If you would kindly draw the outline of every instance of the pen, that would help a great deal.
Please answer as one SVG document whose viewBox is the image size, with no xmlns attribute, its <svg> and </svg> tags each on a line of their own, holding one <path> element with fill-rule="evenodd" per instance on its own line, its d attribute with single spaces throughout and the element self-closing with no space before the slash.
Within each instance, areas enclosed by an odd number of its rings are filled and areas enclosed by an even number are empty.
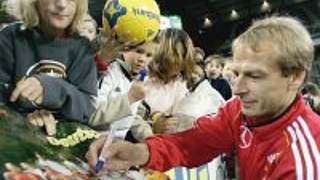
<svg viewBox="0 0 320 180">
<path fill-rule="evenodd" d="M 139 73 L 140 74 L 139 81 L 144 81 L 144 80 L 147 75 L 147 70 L 146 69 L 142 69 Z"/>
<path fill-rule="evenodd" d="M 107 137 L 105 141 L 102 149 L 97 162 L 95 168 L 95 172 L 97 173 L 101 171 L 107 160 L 103 156 L 103 154 L 105 154 L 112 143 L 113 139 L 113 131 L 111 130 Z"/>
</svg>

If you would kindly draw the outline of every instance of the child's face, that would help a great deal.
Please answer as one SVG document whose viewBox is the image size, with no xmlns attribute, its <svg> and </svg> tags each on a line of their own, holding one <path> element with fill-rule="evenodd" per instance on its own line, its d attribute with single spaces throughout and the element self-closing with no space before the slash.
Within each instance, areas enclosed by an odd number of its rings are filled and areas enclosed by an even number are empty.
<svg viewBox="0 0 320 180">
<path fill-rule="evenodd" d="M 198 53 L 196 53 L 195 56 L 195 62 L 197 63 L 201 63 L 202 62 L 204 57 L 203 56 L 202 54 Z"/>
<path fill-rule="evenodd" d="M 136 74 L 138 74 L 141 70 L 146 68 L 153 58 L 155 52 L 159 45 L 153 42 L 148 42 L 136 47 L 137 48 L 132 49 L 129 51 L 123 53 L 125 61 L 131 68 L 131 73 L 135 75 Z"/>
<path fill-rule="evenodd" d="M 82 24 L 80 35 L 86 37 L 91 41 L 95 39 L 96 37 L 96 28 L 93 22 L 89 21 L 86 21 L 86 22 Z"/>
<path fill-rule="evenodd" d="M 219 77 L 220 75 L 221 77 L 222 69 L 223 69 L 222 66 L 215 61 L 212 61 L 206 65 L 205 70 L 207 77 L 211 79 L 215 79 Z"/>
<path fill-rule="evenodd" d="M 191 76 L 192 78 L 192 80 L 194 84 L 198 82 L 204 77 L 204 73 L 202 68 L 199 66 L 195 66 Z"/>
<path fill-rule="evenodd" d="M 187 82 L 187 87 L 190 89 L 194 87 L 195 87 L 195 86 L 199 81 L 203 79 L 204 75 L 204 71 L 200 66 L 196 65 L 196 67 L 195 65 L 191 75 L 191 79 Z"/>
<path fill-rule="evenodd" d="M 222 76 L 230 82 L 232 82 L 232 81 L 235 77 L 236 75 L 233 73 L 232 68 L 232 63 L 231 62 L 227 63 L 224 67 L 222 72 Z"/>
</svg>

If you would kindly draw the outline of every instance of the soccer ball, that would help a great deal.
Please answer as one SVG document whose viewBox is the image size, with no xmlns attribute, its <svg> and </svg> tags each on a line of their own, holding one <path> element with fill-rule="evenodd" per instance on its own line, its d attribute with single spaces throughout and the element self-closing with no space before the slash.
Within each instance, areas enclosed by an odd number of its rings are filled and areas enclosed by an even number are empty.
<svg viewBox="0 0 320 180">
<path fill-rule="evenodd" d="M 103 12 L 103 28 L 105 32 L 117 38 L 118 42 L 137 44 L 149 41 L 153 39 L 157 34 L 160 28 L 160 11 L 158 6 L 155 0 L 108 0 L 105 5 Z"/>
</svg>

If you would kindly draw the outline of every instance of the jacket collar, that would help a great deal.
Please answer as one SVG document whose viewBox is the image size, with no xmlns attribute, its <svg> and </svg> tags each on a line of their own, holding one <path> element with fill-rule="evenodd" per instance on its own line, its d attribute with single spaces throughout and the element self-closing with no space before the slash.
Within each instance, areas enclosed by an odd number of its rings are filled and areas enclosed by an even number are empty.
<svg viewBox="0 0 320 180">
<path fill-rule="evenodd" d="M 119 59 L 117 59 L 117 61 L 119 64 L 121 70 L 125 76 L 129 81 L 132 81 L 133 80 L 131 75 L 130 72 L 130 68 L 128 64 L 124 61 L 123 57 Z"/>
<path fill-rule="evenodd" d="M 271 120 L 261 124 L 261 123 L 257 124 L 256 122 L 258 122 L 258 118 L 248 118 L 244 116 L 242 116 L 242 122 L 241 124 L 247 127 L 251 130 L 256 132 L 260 132 L 258 134 L 267 138 L 270 135 L 279 130 L 283 130 L 285 128 L 290 124 L 295 121 L 298 117 L 306 108 L 305 102 L 304 102 L 302 94 L 299 94 L 295 100 L 288 108 L 286 111 L 277 117 L 272 119 Z"/>
</svg>

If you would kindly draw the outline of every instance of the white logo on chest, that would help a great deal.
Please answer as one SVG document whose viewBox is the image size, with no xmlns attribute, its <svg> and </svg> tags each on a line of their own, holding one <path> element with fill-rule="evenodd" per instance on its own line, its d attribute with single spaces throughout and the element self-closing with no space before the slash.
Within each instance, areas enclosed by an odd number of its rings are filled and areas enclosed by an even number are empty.
<svg viewBox="0 0 320 180">
<path fill-rule="evenodd" d="M 275 152 L 277 153 L 273 153 L 267 156 L 267 161 L 271 164 L 276 164 L 278 161 L 280 154 L 279 152 Z"/>
<path fill-rule="evenodd" d="M 240 127 L 241 134 L 240 137 L 240 142 L 239 147 L 242 149 L 249 148 L 247 147 L 251 146 L 253 138 L 252 132 L 251 132 L 249 128 L 244 125 Z"/>
</svg>

